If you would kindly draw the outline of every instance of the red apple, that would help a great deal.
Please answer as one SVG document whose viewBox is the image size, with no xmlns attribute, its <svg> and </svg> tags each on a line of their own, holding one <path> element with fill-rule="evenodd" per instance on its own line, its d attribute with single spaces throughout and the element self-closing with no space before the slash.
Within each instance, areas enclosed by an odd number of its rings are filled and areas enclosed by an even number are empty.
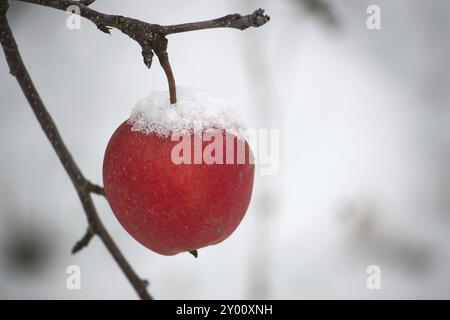
<svg viewBox="0 0 450 320">
<path fill-rule="evenodd" d="M 103 166 L 103 179 L 106 197 L 116 217 L 129 234 L 144 246 L 162 255 L 172 255 L 219 243 L 231 235 L 244 217 L 250 201 L 254 177 L 254 165 L 249 161 L 251 156 L 247 142 L 245 142 L 245 162 L 240 164 L 236 161 L 232 164 L 206 164 L 203 160 L 201 164 L 177 164 L 172 161 L 172 150 L 180 141 L 172 141 L 171 137 L 160 136 L 154 133 L 145 133 L 132 130 L 132 125 L 126 121 L 113 134 L 106 149 Z M 238 140 L 233 138 L 234 161 L 238 152 Z M 233 134 L 222 132 L 221 137 L 225 140 L 226 136 L 234 138 Z M 204 141 L 199 144 L 203 152 L 209 142 Z M 224 142 L 223 151 L 224 163 L 227 149 Z M 196 152 L 192 143 L 192 155 Z M 186 137 L 194 138 L 197 133 Z"/>
</svg>

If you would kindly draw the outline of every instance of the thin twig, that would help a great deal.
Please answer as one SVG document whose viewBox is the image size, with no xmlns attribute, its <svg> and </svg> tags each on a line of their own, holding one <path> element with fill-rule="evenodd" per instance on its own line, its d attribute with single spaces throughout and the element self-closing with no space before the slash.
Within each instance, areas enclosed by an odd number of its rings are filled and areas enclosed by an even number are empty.
<svg viewBox="0 0 450 320">
<path fill-rule="evenodd" d="M 99 186 L 88 181 L 86 187 L 86 191 L 93 193 L 98 195 L 105 196 L 105 192 L 103 187 Z"/>
<path fill-rule="evenodd" d="M 139 278 L 114 242 L 102 223 L 97 213 L 91 197 L 92 188 L 86 188 L 90 183 L 83 175 L 63 141 L 54 122 L 41 99 L 26 69 L 5 15 L 6 9 L 0 12 L 0 39 L 11 74 L 15 76 L 38 121 L 70 178 L 77 192 L 87 217 L 90 233 L 95 233 L 100 238 L 122 270 L 138 294 L 141 299 L 152 299 L 146 288 L 146 282 Z M 87 244 L 92 237 L 90 234 L 85 236 L 80 241 L 82 245 Z M 2 1 L 2 5 L 6 2 Z"/>
<path fill-rule="evenodd" d="M 165 26 L 161 26 L 162 32 L 165 35 L 199 30 L 217 28 L 233 28 L 241 30 L 244 30 L 250 27 L 258 27 L 263 25 L 270 20 L 270 17 L 264 14 L 264 9 L 258 9 L 251 14 L 243 16 L 239 14 L 232 14 L 216 19 L 198 22 L 188 23 L 176 25 Z"/>
<path fill-rule="evenodd" d="M 77 242 L 72 249 L 72 254 L 74 254 L 78 252 L 84 248 L 85 247 L 87 247 L 90 242 L 90 241 L 95 235 L 95 233 L 89 225 L 84 236 L 78 241 Z"/>
<path fill-rule="evenodd" d="M 269 16 L 265 15 L 263 9 L 259 9 L 248 15 L 232 14 L 219 18 L 205 21 L 175 25 L 164 26 L 149 23 L 136 19 L 119 15 L 110 15 L 99 12 L 89 7 L 82 2 L 67 0 L 16 0 L 18 1 L 30 3 L 44 6 L 66 11 L 71 6 L 78 6 L 80 10 L 80 15 L 85 18 L 91 21 L 103 32 L 110 34 L 110 29 L 114 28 L 119 30 L 139 43 L 142 49 L 142 53 L 146 66 L 150 68 L 154 53 L 160 51 L 167 49 L 167 41 L 165 36 L 172 34 L 191 31 L 215 28 L 232 28 L 244 30 L 250 27 L 258 27 L 263 25 L 270 20 Z"/>
</svg>

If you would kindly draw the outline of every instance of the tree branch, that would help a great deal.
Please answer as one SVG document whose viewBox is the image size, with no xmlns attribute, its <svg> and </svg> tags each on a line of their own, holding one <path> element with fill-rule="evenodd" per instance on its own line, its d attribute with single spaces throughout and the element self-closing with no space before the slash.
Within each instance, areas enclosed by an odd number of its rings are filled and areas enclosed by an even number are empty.
<svg viewBox="0 0 450 320">
<path fill-rule="evenodd" d="M 86 234 L 73 246 L 72 253 L 76 253 L 88 245 L 91 239 L 96 235 L 100 238 L 140 297 L 144 299 L 152 299 L 146 288 L 149 282 L 139 278 L 122 254 L 103 225 L 98 215 L 90 194 L 105 195 L 103 188 L 90 182 L 83 175 L 63 141 L 54 122 L 41 99 L 26 69 L 6 17 L 8 6 L 8 0 L 0 0 L 0 40 L 11 74 L 15 76 L 33 112 L 71 180 L 75 188 L 86 215 L 88 223 Z M 261 8 L 250 15 L 243 16 L 239 14 L 228 15 L 221 18 L 206 21 L 166 26 L 148 23 L 132 18 L 116 15 L 104 14 L 88 7 L 96 0 L 82 0 L 78 1 L 64 0 L 16 0 L 66 11 L 70 6 L 78 6 L 81 16 L 91 21 L 103 32 L 110 34 L 110 28 L 116 28 L 134 40 L 141 46 L 143 59 L 146 66 L 150 68 L 154 54 L 157 55 L 168 80 L 171 104 L 176 103 L 176 92 L 175 79 L 170 64 L 167 52 L 167 35 L 190 31 L 215 28 L 232 28 L 244 30 L 250 27 L 258 27 L 264 25 L 270 19 Z M 190 253 L 197 257 L 197 250 Z"/>
<path fill-rule="evenodd" d="M 243 16 L 239 14 L 232 14 L 216 19 L 198 22 L 175 25 L 165 26 L 161 26 L 161 32 L 165 35 L 206 29 L 219 28 L 233 28 L 241 30 L 244 30 L 250 27 L 259 27 L 263 25 L 270 20 L 270 17 L 264 14 L 264 9 L 258 9 L 251 14 Z"/>
<path fill-rule="evenodd" d="M 97 213 L 90 194 L 94 190 L 100 191 L 101 188 L 90 183 L 83 175 L 63 141 L 54 122 L 41 99 L 30 77 L 22 60 L 21 56 L 5 15 L 7 8 L 6 0 L 0 3 L 0 40 L 11 74 L 15 76 L 38 121 L 70 178 L 76 190 L 85 212 L 88 221 L 89 229 L 88 233 L 77 244 L 74 248 L 75 252 L 79 250 L 87 244 L 94 234 L 98 235 L 108 250 L 120 267 L 138 294 L 141 299 L 152 299 L 146 289 L 146 282 L 139 278 L 120 251 L 103 225 Z"/>
<path fill-rule="evenodd" d="M 263 25 L 270 20 L 269 16 L 265 15 L 263 9 L 259 9 L 248 15 L 233 14 L 211 20 L 184 24 L 164 26 L 144 22 L 140 20 L 119 15 L 111 15 L 102 13 L 88 7 L 93 1 L 49 0 L 16 0 L 19 1 L 40 5 L 65 11 L 72 6 L 77 6 L 80 10 L 80 15 L 94 23 L 98 29 L 110 35 L 110 29 L 114 28 L 119 30 L 137 42 L 141 47 L 144 64 L 150 69 L 154 54 L 158 56 L 160 63 L 164 70 L 168 80 L 171 104 L 176 103 L 176 88 L 175 81 L 167 54 L 167 35 L 184 32 L 215 28 L 232 28 L 244 30 L 250 27 L 258 27 Z"/>
<path fill-rule="evenodd" d="M 102 13 L 88 7 L 93 1 L 50 0 L 49 0 L 16 0 L 19 1 L 40 5 L 66 11 L 71 6 L 76 6 L 80 8 L 80 15 L 94 23 L 101 31 L 110 34 L 110 29 L 114 28 L 119 30 L 133 39 L 141 45 L 144 62 L 148 68 L 150 68 L 154 52 L 167 49 L 167 43 L 165 36 L 171 34 L 199 30 L 215 28 L 232 28 L 244 30 L 250 27 L 258 27 L 263 25 L 270 20 L 269 16 L 265 15 L 263 9 L 259 9 L 248 15 L 233 14 L 211 20 L 184 24 L 163 26 L 149 23 L 136 19 L 119 15 L 111 15 Z"/>
</svg>

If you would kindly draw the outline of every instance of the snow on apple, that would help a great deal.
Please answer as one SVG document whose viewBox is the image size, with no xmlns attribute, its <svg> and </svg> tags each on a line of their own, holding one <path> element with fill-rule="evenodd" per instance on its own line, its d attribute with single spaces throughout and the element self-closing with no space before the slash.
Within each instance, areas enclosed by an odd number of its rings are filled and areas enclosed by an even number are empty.
<svg viewBox="0 0 450 320">
<path fill-rule="evenodd" d="M 247 210 L 252 192 L 255 168 L 252 155 L 244 134 L 245 128 L 242 118 L 233 106 L 212 93 L 189 88 L 177 87 L 178 103 L 170 105 L 168 92 L 154 92 L 147 98 L 141 99 L 133 110 L 130 118 L 121 124 L 110 139 L 105 154 L 103 166 L 103 177 L 106 196 L 114 214 L 122 225 L 136 240 L 149 249 L 164 255 L 172 255 L 219 243 L 231 235 L 243 218 Z"/>
</svg>

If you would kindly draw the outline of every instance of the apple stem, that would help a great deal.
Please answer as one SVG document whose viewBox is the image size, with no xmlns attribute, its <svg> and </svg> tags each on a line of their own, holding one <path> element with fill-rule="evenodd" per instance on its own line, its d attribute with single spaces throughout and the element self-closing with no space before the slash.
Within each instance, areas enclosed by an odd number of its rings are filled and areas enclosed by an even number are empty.
<svg viewBox="0 0 450 320">
<path fill-rule="evenodd" d="M 165 48 L 161 50 L 156 52 L 157 55 L 160 63 L 166 75 L 168 82 L 170 97 L 170 101 L 171 105 L 176 104 L 177 100 L 176 95 L 176 85 L 175 80 L 169 60 L 168 55 L 168 54 Z"/>
</svg>

